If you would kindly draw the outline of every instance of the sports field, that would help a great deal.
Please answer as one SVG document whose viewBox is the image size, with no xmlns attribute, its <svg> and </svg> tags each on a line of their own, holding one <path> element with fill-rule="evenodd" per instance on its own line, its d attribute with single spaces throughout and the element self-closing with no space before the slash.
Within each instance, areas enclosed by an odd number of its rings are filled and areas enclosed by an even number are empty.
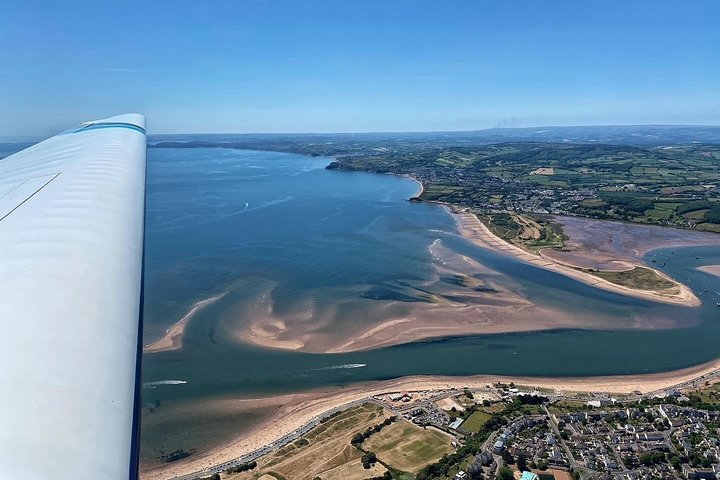
<svg viewBox="0 0 720 480">
<path fill-rule="evenodd" d="M 375 452 L 380 460 L 397 469 L 408 472 L 415 473 L 422 469 L 425 465 L 435 462 L 445 454 L 453 451 L 451 444 L 451 437 L 436 430 L 425 429 L 403 420 L 395 423 L 383 429 L 369 438 L 362 446 L 367 450 Z"/>
</svg>

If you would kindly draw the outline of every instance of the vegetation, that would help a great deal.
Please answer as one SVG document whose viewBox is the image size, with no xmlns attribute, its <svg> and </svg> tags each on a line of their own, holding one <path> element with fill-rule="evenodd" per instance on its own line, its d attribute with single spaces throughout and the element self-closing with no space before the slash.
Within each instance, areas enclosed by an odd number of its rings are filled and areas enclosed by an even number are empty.
<svg viewBox="0 0 720 480">
<path fill-rule="evenodd" d="M 522 397 L 517 397 L 501 411 L 493 414 L 489 418 L 478 432 L 471 435 L 467 438 L 466 443 L 455 452 L 444 456 L 438 461 L 423 468 L 416 476 L 417 480 L 427 480 L 441 478 L 447 476 L 449 471 L 462 463 L 464 459 L 471 455 L 473 456 L 480 452 L 482 444 L 489 436 L 492 432 L 507 424 L 510 417 L 522 411 L 529 406 L 535 406 L 547 401 L 547 397 L 533 396 L 524 396 Z"/>
<path fill-rule="evenodd" d="M 646 148 L 624 145 L 594 145 L 531 143 L 507 143 L 463 148 L 429 148 L 400 153 L 387 152 L 370 156 L 343 157 L 333 164 L 332 168 L 413 175 L 426 186 L 422 199 L 475 208 L 488 213 L 505 215 L 496 221 L 498 230 L 507 227 L 513 237 L 522 234 L 521 222 L 511 217 L 519 212 L 572 214 L 593 217 L 681 227 L 714 230 L 713 225 L 720 225 L 720 173 L 716 169 L 720 145 L 683 145 L 671 149 Z M 541 232 L 541 237 L 524 239 L 543 241 L 556 242 L 552 231 Z M 538 167 L 547 167 L 548 174 L 536 174 Z M 687 214 L 701 211 L 701 215 L 691 216 Z"/>
<path fill-rule="evenodd" d="M 269 475 L 276 478 L 284 478 L 296 480 L 312 480 L 317 476 L 321 478 L 345 478 L 349 480 L 359 480 L 374 476 L 384 475 L 384 467 L 376 466 L 369 470 L 364 469 L 362 463 L 363 453 L 349 443 L 354 435 L 365 431 L 384 419 L 384 410 L 379 406 L 370 402 L 338 412 L 306 433 L 302 438 L 288 444 L 278 450 L 260 458 L 255 470 L 232 474 L 229 478 L 240 480 L 249 480 Z"/>
<path fill-rule="evenodd" d="M 361 461 L 364 469 L 370 469 L 376 462 L 377 464 L 377 457 L 375 453 L 371 452 L 367 452 L 361 457 Z"/>
<path fill-rule="evenodd" d="M 478 214 L 477 216 L 494 234 L 512 244 L 529 251 L 535 252 L 544 248 L 563 248 L 566 238 L 561 225 L 551 221 L 545 216 L 510 213 L 505 212 L 496 214 Z"/>
<path fill-rule="evenodd" d="M 391 416 L 383 421 L 383 422 L 373 427 L 370 427 L 363 432 L 358 433 L 353 436 L 351 440 L 351 444 L 356 447 L 361 445 L 365 440 L 375 433 L 379 432 L 385 427 L 390 425 L 396 421 L 397 417 L 395 416 Z"/>
<path fill-rule="evenodd" d="M 406 421 L 400 421 L 372 436 L 364 445 L 368 450 L 376 452 L 381 462 L 390 469 L 412 473 L 416 472 L 426 465 L 436 461 L 444 455 L 453 451 L 450 437 L 444 433 L 433 429 L 425 429 Z"/>
<path fill-rule="evenodd" d="M 413 133 L 389 134 L 248 135 L 196 137 L 190 140 L 151 142 L 150 148 L 187 148 L 218 147 L 277 151 L 336 157 L 330 169 L 411 175 L 424 185 L 424 192 L 418 200 L 438 201 L 479 210 L 488 213 L 568 214 L 697 229 L 720 232 L 720 171 L 716 168 L 720 155 L 719 138 L 715 132 L 665 129 L 644 135 L 650 127 L 631 127 L 623 132 L 592 128 L 568 130 L 563 137 L 556 132 L 541 133 L 518 130 L 506 131 L 456 132 L 452 134 Z M 709 144 L 691 143 L 687 138 L 706 138 Z M 552 234 L 546 237 L 551 244 L 557 239 Z"/>
<path fill-rule="evenodd" d="M 636 267 L 630 270 L 617 272 L 611 271 L 586 270 L 590 273 L 613 283 L 619 285 L 635 289 L 657 291 L 667 291 L 678 288 L 676 283 L 661 276 L 655 271 L 651 269 L 643 267 Z"/>
<path fill-rule="evenodd" d="M 497 476 L 497 480 L 514 480 L 514 477 L 513 472 L 509 467 L 505 466 L 502 466 L 498 471 Z"/>
<path fill-rule="evenodd" d="M 461 428 L 470 432 L 476 432 L 480 431 L 486 422 L 490 419 L 492 415 L 481 410 L 475 410 L 472 414 L 468 416 L 466 420 L 462 423 Z"/>
<path fill-rule="evenodd" d="M 257 466 L 257 461 L 252 461 L 250 462 L 246 462 L 234 467 L 230 467 L 224 471 L 228 474 L 239 473 L 255 469 Z"/>
</svg>

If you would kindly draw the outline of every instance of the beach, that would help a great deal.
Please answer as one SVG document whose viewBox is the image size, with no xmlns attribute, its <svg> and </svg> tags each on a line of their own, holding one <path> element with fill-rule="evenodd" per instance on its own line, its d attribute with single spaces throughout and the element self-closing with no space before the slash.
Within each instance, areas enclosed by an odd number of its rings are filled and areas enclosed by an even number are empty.
<svg viewBox="0 0 720 480">
<path fill-rule="evenodd" d="M 694 388 L 689 382 L 699 381 L 720 370 L 720 359 L 704 364 L 671 372 L 641 375 L 585 377 L 554 377 L 540 378 L 536 377 L 483 375 L 460 377 L 434 376 L 414 376 L 384 381 L 355 384 L 344 388 L 327 388 L 303 393 L 248 399 L 220 400 L 203 408 L 216 408 L 225 412 L 272 408 L 276 411 L 257 426 L 237 437 L 204 453 L 176 462 L 147 469 L 141 472 L 141 478 L 148 480 L 164 480 L 201 471 L 234 459 L 258 449 L 290 433 L 328 411 L 338 407 L 383 393 L 405 391 L 412 392 L 467 388 L 481 388 L 498 382 L 552 390 L 565 393 L 580 392 L 627 394 L 634 392 L 648 393 L 684 384 L 682 388 Z"/>
<path fill-rule="evenodd" d="M 618 295 L 537 266 L 552 261 L 516 258 L 505 243 L 469 242 L 459 234 L 454 219 L 435 204 L 406 202 L 420 186 L 392 175 L 342 174 L 322 169 L 311 159 L 273 154 L 266 160 L 257 152 L 224 151 L 221 159 L 215 151 L 171 149 L 155 152 L 154 162 L 166 171 L 184 170 L 185 179 L 215 194 L 192 199 L 197 211 L 189 211 L 185 186 L 169 179 L 154 187 L 164 195 L 150 205 L 152 216 L 164 222 L 149 232 L 149 245 L 159 261 L 149 267 L 147 324 L 154 327 L 143 363 L 143 478 L 164 479 L 218 465 L 269 444 L 327 411 L 384 391 L 456 388 L 499 381 L 572 390 L 649 391 L 703 374 L 709 368 L 717 336 L 716 307 L 704 295 L 716 278 L 694 269 L 704 264 L 720 265 L 720 254 L 714 249 L 678 250 L 663 269 L 702 293 L 703 305 L 697 308 Z M 586 236 L 572 254 L 601 251 L 623 263 L 619 268 L 641 263 L 644 249 L 668 246 L 660 228 L 647 245 L 620 237 L 633 226 L 576 221 Z M 216 160 L 218 169 L 234 167 L 232 181 L 217 183 L 202 176 Z M 181 449 L 192 454 L 185 459 L 165 464 L 161 456 Z M 679 248 L 694 232 L 671 231 Z M 632 253 L 626 257 L 614 253 L 607 244 Z M 657 252 L 658 262 L 669 258 L 670 251 Z M 627 372 L 633 376 L 597 377 Z M 576 237 L 568 226 L 569 245 Z M 298 175 L 298 164 L 308 169 Z M 688 365 L 701 366 L 673 372 Z M 501 374 L 471 376 L 480 372 Z"/>
</svg>

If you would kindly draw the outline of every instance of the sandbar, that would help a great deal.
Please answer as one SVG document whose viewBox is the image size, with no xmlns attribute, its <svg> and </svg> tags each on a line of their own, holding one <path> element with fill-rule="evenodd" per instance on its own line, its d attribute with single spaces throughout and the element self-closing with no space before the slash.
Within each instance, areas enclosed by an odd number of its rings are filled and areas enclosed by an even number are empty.
<svg viewBox="0 0 720 480">
<path fill-rule="evenodd" d="M 147 345 L 143 349 L 143 353 L 156 353 L 177 350 L 182 348 L 184 334 L 188 324 L 191 319 L 200 309 L 209 305 L 224 297 L 225 293 L 218 295 L 196 302 L 190 310 L 177 322 L 167 329 L 165 335 L 159 339 Z"/>
<path fill-rule="evenodd" d="M 716 276 L 720 277 L 720 265 L 708 265 L 706 266 L 702 266 L 697 268 L 697 270 Z"/>
</svg>

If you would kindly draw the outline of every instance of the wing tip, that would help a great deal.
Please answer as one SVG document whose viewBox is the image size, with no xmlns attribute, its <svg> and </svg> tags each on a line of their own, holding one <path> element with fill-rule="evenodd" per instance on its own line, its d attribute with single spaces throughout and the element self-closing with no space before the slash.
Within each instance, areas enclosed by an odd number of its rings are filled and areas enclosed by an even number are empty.
<svg viewBox="0 0 720 480">
<path fill-rule="evenodd" d="M 86 122 L 83 124 L 86 125 L 101 123 L 124 123 L 134 125 L 143 129 L 147 128 L 146 127 L 146 120 L 144 115 L 136 113 L 128 113 L 107 118 Z"/>
</svg>

